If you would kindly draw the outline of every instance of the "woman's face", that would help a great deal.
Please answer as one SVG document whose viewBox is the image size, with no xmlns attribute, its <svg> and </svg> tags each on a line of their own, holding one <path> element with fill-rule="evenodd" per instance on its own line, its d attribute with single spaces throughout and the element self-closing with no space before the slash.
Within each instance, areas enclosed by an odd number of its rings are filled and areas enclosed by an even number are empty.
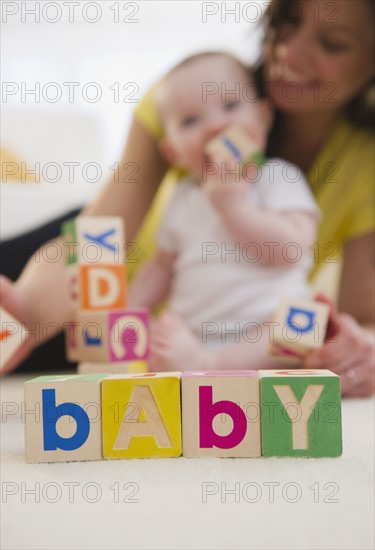
<svg viewBox="0 0 375 550">
<path fill-rule="evenodd" d="M 307 112 L 311 113 L 326 112 L 340 109 L 364 87 L 374 76 L 374 27 L 373 8 L 368 0 L 337 0 L 330 2 L 323 0 L 293 0 L 283 12 L 281 25 L 277 28 L 265 60 L 265 72 L 264 77 L 266 88 L 270 101 L 279 109 L 286 112 Z M 298 15 L 296 21 L 291 15 Z"/>
</svg>

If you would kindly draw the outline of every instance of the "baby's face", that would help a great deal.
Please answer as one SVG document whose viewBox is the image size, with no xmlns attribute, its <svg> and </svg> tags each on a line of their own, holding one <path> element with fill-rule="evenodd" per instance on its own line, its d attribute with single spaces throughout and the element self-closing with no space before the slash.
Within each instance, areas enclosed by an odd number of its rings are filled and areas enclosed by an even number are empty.
<svg viewBox="0 0 375 550">
<path fill-rule="evenodd" d="M 165 149 L 171 162 L 187 169 L 197 176 L 201 176 L 205 162 L 211 160 L 205 153 L 206 144 L 227 127 L 235 125 L 240 126 L 259 146 L 259 150 L 264 150 L 271 117 L 265 102 L 258 100 L 254 101 L 255 89 L 248 74 L 233 60 L 220 55 L 195 60 L 183 67 L 179 68 L 167 78 L 160 91 L 160 108 L 166 138 Z"/>
</svg>

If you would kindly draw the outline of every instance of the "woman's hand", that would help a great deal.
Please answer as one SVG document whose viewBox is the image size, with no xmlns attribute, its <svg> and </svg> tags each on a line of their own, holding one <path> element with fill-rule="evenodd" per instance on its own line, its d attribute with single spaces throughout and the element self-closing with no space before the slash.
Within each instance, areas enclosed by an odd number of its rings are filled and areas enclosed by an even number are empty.
<svg viewBox="0 0 375 550">
<path fill-rule="evenodd" d="M 309 369 L 328 369 L 337 374 L 341 377 L 342 395 L 349 397 L 364 397 L 373 395 L 375 391 L 375 344 L 374 331 L 361 327 L 351 315 L 338 313 L 330 300 L 323 295 L 317 295 L 316 300 L 329 304 L 331 308 L 326 341 L 322 348 L 309 354 L 306 359 L 304 366 Z"/>
<path fill-rule="evenodd" d="M 2 276 L 0 278 L 0 305 L 15 318 L 27 327 L 32 325 L 32 310 L 30 310 L 27 303 L 17 285 L 6 277 Z M 0 372 L 0 376 L 16 368 L 31 352 L 34 346 L 32 339 L 25 334 L 21 344 L 14 353 L 4 365 Z"/>
</svg>

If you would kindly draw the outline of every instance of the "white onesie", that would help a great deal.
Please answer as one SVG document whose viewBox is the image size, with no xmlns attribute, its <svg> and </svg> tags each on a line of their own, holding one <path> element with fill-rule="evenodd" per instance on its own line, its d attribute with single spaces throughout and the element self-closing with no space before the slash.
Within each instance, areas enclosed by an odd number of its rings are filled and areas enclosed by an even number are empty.
<svg viewBox="0 0 375 550">
<path fill-rule="evenodd" d="M 306 279 L 312 265 L 312 254 L 304 254 L 297 243 L 289 243 L 284 248 L 283 255 L 288 258 L 288 263 L 281 267 L 259 261 L 262 253 L 258 243 L 250 241 L 244 245 L 236 242 L 196 180 L 191 176 L 179 182 L 168 206 L 157 236 L 158 247 L 166 252 L 177 255 L 171 294 L 169 298 L 169 309 L 181 316 L 196 336 L 204 343 L 214 346 L 224 340 L 223 333 L 239 331 L 239 335 L 234 335 L 233 341 L 237 340 L 242 331 L 251 323 L 259 323 L 271 317 L 283 296 L 306 298 L 312 293 Z M 268 160 L 261 170 L 259 179 L 249 187 L 249 200 L 265 209 L 279 211 L 303 211 L 319 218 L 320 212 L 308 185 L 300 169 L 284 160 L 276 158 Z M 276 234 L 273 244 L 269 244 L 266 259 L 272 258 L 272 246 L 278 247 Z"/>
</svg>

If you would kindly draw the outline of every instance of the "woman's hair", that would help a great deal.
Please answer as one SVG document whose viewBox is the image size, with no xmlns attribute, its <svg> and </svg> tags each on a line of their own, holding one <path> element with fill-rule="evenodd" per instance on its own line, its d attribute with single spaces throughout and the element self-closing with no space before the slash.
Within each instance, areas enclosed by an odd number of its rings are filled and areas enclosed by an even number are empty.
<svg viewBox="0 0 375 550">
<path fill-rule="evenodd" d="M 366 84 L 366 85 L 346 106 L 346 113 L 350 121 L 358 127 L 374 131 L 375 93 L 375 78 Z M 298 8 L 299 0 L 272 0 L 264 15 L 261 23 L 265 32 L 268 28 L 277 29 L 284 23 L 292 23 L 298 20 L 300 10 Z M 260 59 L 256 65 L 254 72 L 257 84 L 262 94 L 265 94 L 265 90 L 263 74 L 262 59 Z M 369 5 L 375 21 L 375 0 L 365 0 Z"/>
</svg>

